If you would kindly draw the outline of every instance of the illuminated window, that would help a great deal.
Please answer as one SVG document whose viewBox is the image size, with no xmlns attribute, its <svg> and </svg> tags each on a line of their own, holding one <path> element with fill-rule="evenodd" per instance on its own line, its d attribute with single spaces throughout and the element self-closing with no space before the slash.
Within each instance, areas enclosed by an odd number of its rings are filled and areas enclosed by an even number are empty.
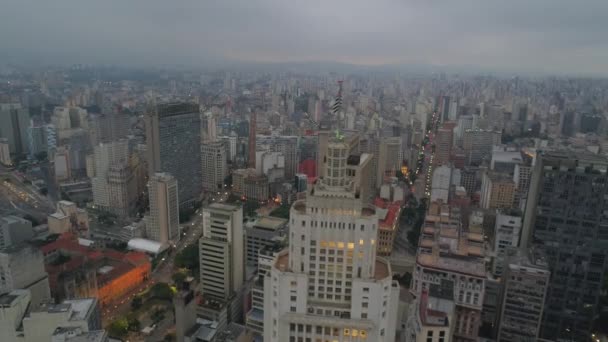
<svg viewBox="0 0 608 342">
<path fill-rule="evenodd" d="M 330 248 L 334 248 L 336 247 L 336 243 L 332 241 L 331 240 L 328 244 Z"/>
<path fill-rule="evenodd" d="M 364 245 L 364 240 L 362 239 L 360 239 L 359 244 L 359 245 L 363 246 L 361 245 Z"/>
<path fill-rule="evenodd" d="M 375 240 L 373 238 L 371 241 L 371 245 L 374 245 L 375 244 Z"/>
<path fill-rule="evenodd" d="M 353 329 L 351 333 L 352 338 L 353 337 L 357 337 L 359 334 L 358 335 L 358 331 L 357 329 Z"/>
<path fill-rule="evenodd" d="M 367 337 L 367 333 L 366 330 L 361 330 L 360 332 L 360 336 L 363 338 L 366 338 Z"/>
<path fill-rule="evenodd" d="M 354 243 L 350 242 L 348 244 L 348 249 L 354 249 Z"/>
<path fill-rule="evenodd" d="M 342 242 L 338 242 L 337 245 L 338 248 L 343 249 L 344 247 L 344 243 Z"/>
<path fill-rule="evenodd" d="M 328 246 L 326 245 L 328 245 L 326 241 L 323 240 L 320 242 L 320 246 L 324 248 Z"/>
<path fill-rule="evenodd" d="M 344 329 L 344 336 L 350 336 L 350 330 L 348 329 Z"/>
</svg>

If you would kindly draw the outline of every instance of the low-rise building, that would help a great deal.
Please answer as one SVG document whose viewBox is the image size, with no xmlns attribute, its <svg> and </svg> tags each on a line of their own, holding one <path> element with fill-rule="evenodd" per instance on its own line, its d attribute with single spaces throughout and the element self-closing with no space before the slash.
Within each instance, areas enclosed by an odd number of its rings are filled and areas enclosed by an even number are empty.
<svg viewBox="0 0 608 342">
<path fill-rule="evenodd" d="M 247 254 L 246 258 L 247 264 L 252 266 L 257 267 L 258 261 L 259 251 L 269 246 L 277 244 L 282 244 L 287 240 L 288 226 L 288 221 L 289 220 L 270 216 L 263 216 L 245 225 L 246 243 L 246 250 Z"/>
<path fill-rule="evenodd" d="M 378 225 L 377 254 L 381 256 L 390 256 L 392 252 L 393 246 L 399 227 L 399 218 L 401 214 L 402 207 L 401 209 L 402 201 L 390 202 L 377 198 L 374 203 L 376 207 L 376 212 L 378 216 Z"/>
<path fill-rule="evenodd" d="M 454 284 L 452 280 L 442 279 L 439 284 L 431 284 L 428 290 L 424 289 L 412 307 L 411 312 L 406 325 L 405 338 L 405 342 L 449 342 L 453 340 L 452 336 L 455 324 L 455 313 Z"/>
</svg>

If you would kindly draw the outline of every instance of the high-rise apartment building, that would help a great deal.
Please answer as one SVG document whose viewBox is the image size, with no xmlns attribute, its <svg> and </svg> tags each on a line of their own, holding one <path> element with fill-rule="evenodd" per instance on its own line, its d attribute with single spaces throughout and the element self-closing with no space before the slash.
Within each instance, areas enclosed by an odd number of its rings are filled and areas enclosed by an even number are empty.
<svg viewBox="0 0 608 342">
<path fill-rule="evenodd" d="M 548 288 L 540 334 L 541 338 L 554 340 L 559 337 L 574 340 L 587 340 L 590 335 L 608 265 L 606 251 L 608 247 L 608 217 L 605 213 L 608 195 L 608 159 L 597 155 L 564 151 L 548 151 L 539 153 L 533 171 L 524 220 L 521 247 L 527 247 L 531 240 L 533 231 L 534 243 L 546 254 L 551 278 Z"/>
<path fill-rule="evenodd" d="M 8 144 L 10 148 L 10 152 L 16 154 L 24 154 L 28 153 L 28 146 L 27 131 L 30 121 L 29 109 L 23 107 L 18 103 L 2 103 L 0 106 L 0 137 L 8 139 Z"/>
<path fill-rule="evenodd" d="M 392 281 L 391 266 L 387 261 L 376 257 L 376 242 L 378 231 L 378 219 L 374 207 L 365 205 L 357 195 L 352 179 L 347 173 L 347 160 L 352 148 L 351 140 L 330 139 L 326 146 L 323 175 L 306 199 L 296 201 L 291 208 L 290 247 L 277 255 L 265 283 L 264 300 L 264 341 L 330 340 L 347 340 L 394 341 L 395 337 L 399 286 Z"/>
<path fill-rule="evenodd" d="M 180 206 L 188 206 L 199 200 L 202 189 L 201 150 L 201 116 L 198 105 L 189 103 L 168 103 L 161 104 L 145 115 L 146 131 L 146 137 L 149 175 L 159 172 L 165 172 L 171 174 L 176 180 L 179 185 L 179 196 Z"/>
<path fill-rule="evenodd" d="M 166 245 L 170 241 L 174 242 L 180 240 L 179 215 L 179 185 L 176 179 L 171 175 L 167 173 L 157 173 L 150 177 L 149 183 L 150 213 L 145 217 L 146 227 L 146 236 L 150 239 Z"/>
<path fill-rule="evenodd" d="M 539 336 L 539 330 L 545 304 L 545 299 L 550 276 L 546 262 L 542 254 L 535 250 L 516 249 L 508 251 L 509 255 L 506 260 L 504 282 L 500 315 L 498 323 L 498 341 L 510 342 L 537 341 Z M 564 334 L 563 336 L 567 338 L 568 334 Z"/>
<path fill-rule="evenodd" d="M 413 278 L 411 291 L 417 298 L 430 289 L 431 284 L 440 285 L 442 280 L 447 279 L 454 281 L 454 297 L 455 309 L 453 339 L 464 341 L 476 341 L 481 323 L 481 315 L 486 283 L 486 271 L 483 230 L 476 225 L 463 226 L 460 208 L 432 202 L 429 207 L 421 233 Z"/>
<path fill-rule="evenodd" d="M 202 143 L 201 148 L 202 174 L 202 185 L 204 190 L 209 191 L 216 191 L 224 188 L 224 180 L 228 173 L 227 166 L 227 155 L 224 142 L 219 141 L 210 141 Z"/>
</svg>

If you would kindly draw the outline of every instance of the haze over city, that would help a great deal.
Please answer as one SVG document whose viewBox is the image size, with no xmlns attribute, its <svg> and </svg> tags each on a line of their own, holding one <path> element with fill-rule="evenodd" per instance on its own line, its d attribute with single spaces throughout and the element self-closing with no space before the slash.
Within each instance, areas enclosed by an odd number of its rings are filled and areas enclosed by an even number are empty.
<svg viewBox="0 0 608 342">
<path fill-rule="evenodd" d="M 207 1 L 187 0 L 174 3 L 160 0 L 136 1 L 88 1 L 66 0 L 42 2 L 8 0 L 3 4 L 0 16 L 0 43 L 4 50 L 0 58 L 3 62 L 50 64 L 112 64 L 136 66 L 177 65 L 204 66 L 246 62 L 335 62 L 367 66 L 390 65 L 439 66 L 487 71 L 536 72 L 566 74 L 605 75 L 608 68 L 608 29 L 604 22 L 608 4 L 600 0 L 583 1 L 552 0 L 493 2 L 474 0 L 456 1 L 405 1 L 387 0 L 371 1 L 353 0 L 295 2 L 276 0 L 242 1 Z"/>
<path fill-rule="evenodd" d="M 143 1 L 5 0 L 0 9 L 0 342 L 608 342 L 608 1 L 512 1 L 324 0 Z"/>
</svg>

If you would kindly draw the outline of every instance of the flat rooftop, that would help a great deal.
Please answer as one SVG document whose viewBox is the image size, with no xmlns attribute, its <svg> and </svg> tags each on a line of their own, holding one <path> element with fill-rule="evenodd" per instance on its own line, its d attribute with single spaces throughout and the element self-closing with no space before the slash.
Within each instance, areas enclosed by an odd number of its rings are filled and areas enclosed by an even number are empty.
<svg viewBox="0 0 608 342">
<path fill-rule="evenodd" d="M 275 231 L 280 228 L 285 226 L 288 222 L 288 220 L 286 219 L 276 217 L 266 216 L 262 216 L 253 224 L 254 228 L 257 228 L 267 230 Z"/>
</svg>

